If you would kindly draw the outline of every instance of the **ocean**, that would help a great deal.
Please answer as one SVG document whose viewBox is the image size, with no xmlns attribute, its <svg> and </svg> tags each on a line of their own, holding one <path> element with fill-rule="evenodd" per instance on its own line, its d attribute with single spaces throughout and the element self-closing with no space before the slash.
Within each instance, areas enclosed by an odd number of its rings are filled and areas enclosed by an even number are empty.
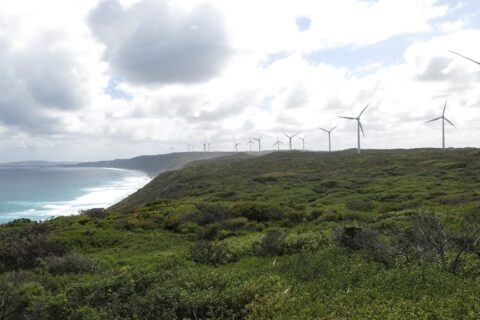
<svg viewBox="0 0 480 320">
<path fill-rule="evenodd" d="M 33 220 L 43 220 L 58 216 L 78 214 L 79 210 L 100 207 L 107 207 L 126 197 L 148 183 L 151 179 L 145 174 L 138 171 L 104 168 L 77 168 L 46 167 L 42 168 L 0 168 L 0 223 L 4 223 L 21 218 L 27 218 Z"/>
</svg>

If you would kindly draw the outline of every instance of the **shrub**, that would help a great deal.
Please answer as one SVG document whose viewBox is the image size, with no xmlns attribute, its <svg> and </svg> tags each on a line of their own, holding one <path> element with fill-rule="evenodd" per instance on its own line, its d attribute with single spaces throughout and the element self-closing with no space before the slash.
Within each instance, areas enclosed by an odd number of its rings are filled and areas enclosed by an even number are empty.
<svg viewBox="0 0 480 320">
<path fill-rule="evenodd" d="M 0 233 L 0 272 L 22 269 L 27 269 L 32 268 L 38 265 L 38 258 L 54 255 L 60 255 L 64 253 L 64 249 L 58 245 L 47 241 L 47 238 L 50 231 L 45 223 L 36 223 L 19 229 Z"/>
<path fill-rule="evenodd" d="M 378 231 L 356 227 L 344 227 L 336 229 L 334 233 L 338 242 L 344 247 L 352 251 L 363 250 L 367 251 L 369 253 L 369 257 L 378 262 L 384 263 L 386 265 L 392 265 L 394 262 L 394 257 L 390 248 L 385 244 L 378 240 Z"/>
<path fill-rule="evenodd" d="M 285 254 L 286 252 L 287 245 L 286 240 L 286 236 L 284 232 L 277 230 L 269 230 L 260 242 L 255 243 L 253 247 L 253 251 L 257 254 L 263 256 L 273 256 Z"/>
<path fill-rule="evenodd" d="M 270 205 L 253 202 L 242 202 L 234 205 L 233 212 L 236 216 L 245 217 L 250 220 L 261 222 L 272 220 L 280 220 L 283 215 L 283 211 L 279 207 Z"/>
<path fill-rule="evenodd" d="M 373 210 L 374 207 L 370 201 L 368 201 L 360 199 L 350 199 L 345 202 L 346 207 L 351 210 L 360 211 L 369 211 Z"/>
<path fill-rule="evenodd" d="M 90 209 L 82 210 L 81 209 L 80 214 L 85 215 L 93 219 L 104 219 L 107 215 L 107 211 L 103 208 L 92 208 Z"/>
<path fill-rule="evenodd" d="M 70 253 L 66 255 L 61 257 L 55 256 L 43 258 L 46 269 L 51 273 L 59 275 L 67 274 L 90 273 L 94 272 L 95 268 L 94 262 L 90 259 L 84 256 L 74 253 Z"/>
<path fill-rule="evenodd" d="M 232 215 L 229 210 L 225 207 L 208 203 L 197 203 L 196 206 L 197 212 L 193 212 L 182 214 L 179 219 L 179 223 L 193 222 L 197 224 L 202 226 L 219 222 L 232 218 Z"/>
<path fill-rule="evenodd" d="M 238 257 L 233 254 L 229 249 L 217 242 L 208 241 L 202 240 L 198 240 L 190 249 L 190 255 L 193 261 L 200 264 L 211 265 L 215 266 L 232 262 L 238 260 Z"/>
</svg>

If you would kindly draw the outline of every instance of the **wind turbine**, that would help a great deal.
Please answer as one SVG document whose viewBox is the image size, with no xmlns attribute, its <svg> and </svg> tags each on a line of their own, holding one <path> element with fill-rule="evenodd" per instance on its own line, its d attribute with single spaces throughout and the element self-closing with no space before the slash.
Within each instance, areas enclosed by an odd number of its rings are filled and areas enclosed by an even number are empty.
<svg viewBox="0 0 480 320">
<path fill-rule="evenodd" d="M 234 152 L 238 152 L 238 146 L 242 144 L 240 143 L 234 142 L 234 149 L 233 147 Z"/>
<path fill-rule="evenodd" d="M 262 136 L 257 137 L 259 138 L 252 138 L 252 140 L 254 140 L 258 142 L 258 150 L 260 153 L 261 149 L 261 140 Z"/>
<path fill-rule="evenodd" d="M 209 142 L 207 142 L 207 152 L 210 152 L 210 147 L 211 143 Z"/>
<path fill-rule="evenodd" d="M 426 122 L 426 123 L 433 122 L 437 120 L 442 119 L 442 148 L 445 149 L 445 121 L 446 121 L 451 125 L 456 128 L 454 124 L 448 119 L 445 117 L 445 113 L 447 105 L 447 101 L 446 101 L 443 109 L 442 116 L 435 118 Z"/>
<path fill-rule="evenodd" d="M 252 152 L 252 147 L 253 141 L 250 139 L 247 144 L 249 145 L 249 151 Z"/>
<path fill-rule="evenodd" d="M 476 65 L 480 65 L 480 62 L 477 61 L 467 57 L 463 55 L 453 51 L 449 50 L 448 51 L 454 54 L 464 58 L 472 62 L 478 64 Z"/>
<path fill-rule="evenodd" d="M 329 152 L 331 152 L 331 133 L 337 126 L 334 127 L 329 130 L 325 130 L 327 129 L 319 128 L 328 134 L 329 148 Z"/>
<path fill-rule="evenodd" d="M 300 140 L 302 140 L 302 151 L 305 151 L 305 140 L 307 137 L 307 135 L 303 137 L 299 137 Z"/>
<path fill-rule="evenodd" d="M 356 120 L 357 122 L 357 152 L 359 153 L 361 152 L 360 135 L 360 131 L 361 131 L 364 137 L 366 137 L 365 136 L 362 124 L 361 123 L 360 118 L 368 107 L 370 103 L 368 103 L 357 117 L 348 117 L 340 116 L 340 118 L 342 118 L 352 120 Z"/>
<path fill-rule="evenodd" d="M 292 140 L 294 137 L 298 135 L 298 133 L 290 136 L 284 132 L 283 133 L 289 140 L 289 147 L 290 151 L 291 151 L 293 147 Z"/>
<path fill-rule="evenodd" d="M 281 142 L 278 138 L 277 136 L 277 139 L 275 143 L 274 142 L 274 146 L 277 146 L 277 151 L 280 151 L 280 144 L 283 144 L 283 142 Z"/>
</svg>

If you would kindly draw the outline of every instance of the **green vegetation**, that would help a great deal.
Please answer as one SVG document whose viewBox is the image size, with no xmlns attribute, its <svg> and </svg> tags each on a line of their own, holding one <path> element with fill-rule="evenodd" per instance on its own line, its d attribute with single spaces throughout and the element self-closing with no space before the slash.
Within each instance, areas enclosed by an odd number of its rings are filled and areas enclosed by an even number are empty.
<svg viewBox="0 0 480 320">
<path fill-rule="evenodd" d="M 195 163 L 187 168 L 162 174 L 142 189 L 108 210 L 93 209 L 76 216 L 58 218 L 42 223 L 18 220 L 0 227 L 0 319 L 357 319 L 480 319 L 480 309 L 480 151 L 473 149 L 450 150 L 367 151 L 359 156 L 351 151 L 333 153 L 279 152 L 253 158 L 243 156 L 222 158 Z"/>
</svg>

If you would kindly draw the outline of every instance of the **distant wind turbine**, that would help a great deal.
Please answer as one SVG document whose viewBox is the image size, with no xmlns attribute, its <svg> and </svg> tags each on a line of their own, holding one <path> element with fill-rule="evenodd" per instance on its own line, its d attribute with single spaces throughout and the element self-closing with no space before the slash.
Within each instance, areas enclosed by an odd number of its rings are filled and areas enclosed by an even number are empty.
<svg viewBox="0 0 480 320">
<path fill-rule="evenodd" d="M 329 152 L 331 152 L 331 133 L 337 126 L 334 127 L 329 130 L 325 130 L 327 129 L 319 128 L 328 134 L 329 148 Z"/>
<path fill-rule="evenodd" d="M 442 119 L 442 148 L 445 149 L 445 121 L 446 121 L 451 125 L 456 128 L 454 124 L 448 119 L 445 117 L 445 113 L 447 105 L 447 103 L 446 101 L 443 109 L 442 116 L 435 118 L 426 122 L 427 123 L 433 122 L 438 120 Z"/>
<path fill-rule="evenodd" d="M 242 144 L 240 143 L 234 142 L 234 149 L 233 147 L 234 152 L 238 152 L 238 146 Z"/>
<path fill-rule="evenodd" d="M 280 151 L 280 144 L 283 144 L 283 142 L 278 139 L 278 136 L 277 139 L 275 143 L 274 142 L 274 146 L 277 146 L 277 151 Z"/>
<path fill-rule="evenodd" d="M 207 142 L 207 151 L 210 152 L 210 147 L 211 143 L 209 142 Z"/>
<path fill-rule="evenodd" d="M 305 151 L 305 139 L 308 137 L 306 136 L 302 137 L 299 137 L 300 140 L 302 140 L 302 151 Z"/>
<path fill-rule="evenodd" d="M 298 133 L 290 136 L 291 135 L 289 135 L 284 132 L 283 133 L 289 140 L 289 150 L 291 151 L 293 148 L 292 140 L 294 137 L 298 135 Z"/>
<path fill-rule="evenodd" d="M 261 140 L 262 136 L 257 137 L 259 138 L 253 138 L 251 139 L 258 142 L 258 150 L 260 153 L 261 149 Z"/>
<path fill-rule="evenodd" d="M 477 61 L 463 55 L 453 51 L 449 50 L 448 51 L 454 54 L 464 58 L 472 62 L 478 64 L 476 65 L 480 65 L 480 62 Z"/>
<path fill-rule="evenodd" d="M 249 151 L 252 152 L 252 145 L 254 142 L 250 139 L 247 144 L 249 145 Z"/>
<path fill-rule="evenodd" d="M 362 132 L 363 136 L 365 136 L 362 124 L 361 123 L 360 118 L 368 107 L 370 103 L 369 102 L 357 117 L 348 117 L 340 116 L 340 118 L 342 118 L 352 120 L 356 120 L 357 122 L 357 152 L 359 153 L 361 152 L 360 135 L 360 131 Z"/>
</svg>

